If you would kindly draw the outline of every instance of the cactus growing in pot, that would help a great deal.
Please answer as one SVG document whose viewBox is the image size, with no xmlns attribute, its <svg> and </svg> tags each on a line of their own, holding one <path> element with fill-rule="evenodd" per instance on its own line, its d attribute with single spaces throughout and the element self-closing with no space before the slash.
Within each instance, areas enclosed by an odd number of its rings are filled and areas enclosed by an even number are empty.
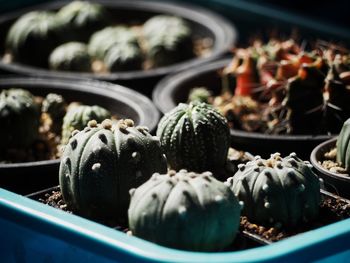
<svg viewBox="0 0 350 263">
<path fill-rule="evenodd" d="M 105 120 L 99 125 L 94 121 L 90 121 L 88 127 L 81 131 L 75 133 L 66 146 L 61 160 L 59 178 L 62 195 L 69 208 L 78 213 L 84 216 L 92 218 L 112 218 L 114 219 L 125 218 L 129 202 L 129 189 L 136 187 L 148 180 L 153 173 L 157 172 L 164 173 L 167 169 L 165 156 L 162 154 L 158 138 L 151 136 L 145 127 L 134 127 L 133 120 L 121 120 L 114 124 L 109 120 Z"/>
<path fill-rule="evenodd" d="M 84 43 L 76 42 L 69 42 L 55 48 L 51 54 L 49 58 L 49 65 L 50 69 L 56 70 L 67 71 L 83 71 L 87 72 L 91 71 L 91 59 L 87 49 L 87 47 Z"/>
<path fill-rule="evenodd" d="M 228 150 L 230 145 L 230 134 L 228 125 L 226 119 L 210 105 L 205 103 L 194 102 L 189 104 L 180 103 L 179 105 L 168 113 L 160 120 L 157 130 L 157 135 L 160 139 L 162 147 L 167 157 L 170 168 L 175 170 L 186 169 L 197 172 L 211 171 L 214 172 L 222 169 L 226 163 Z"/>
<path fill-rule="evenodd" d="M 86 41 L 90 38 L 91 34 L 107 25 L 109 21 L 109 15 L 105 7 L 101 5 L 96 3 L 92 3 L 85 1 L 74 1 L 62 7 L 57 13 L 57 18 L 58 22 L 64 29 L 64 37 L 66 41 Z"/>
<path fill-rule="evenodd" d="M 0 145 L 1 152 L 9 148 L 24 148 L 30 146 L 38 136 L 40 120 L 40 109 L 39 104 L 37 104 L 33 95 L 28 91 L 20 89 L 11 89 L 7 90 L 3 90 L 0 95 L 0 119 L 1 125 L 0 134 L 1 138 Z"/>
<path fill-rule="evenodd" d="M 58 133 L 60 133 L 62 128 L 63 118 L 66 112 L 66 104 L 64 98 L 60 95 L 52 93 L 49 93 L 45 98 L 42 103 L 42 109 L 41 107 L 42 112 L 47 114 L 50 118 L 52 123 L 51 125 L 53 132 Z"/>
<path fill-rule="evenodd" d="M 344 122 L 343 126 L 337 140 L 336 147 L 337 145 L 336 159 L 338 163 L 348 171 L 350 170 L 350 152 L 349 147 L 350 143 L 350 119 L 348 119 L 348 120 Z"/>
<path fill-rule="evenodd" d="M 64 116 L 62 128 L 62 136 L 61 143 L 65 145 L 68 141 L 74 130 L 81 130 L 87 125 L 90 120 L 95 120 L 98 122 L 100 122 L 111 117 L 111 113 L 107 110 L 102 107 L 96 105 L 92 106 L 82 105 L 73 105 L 68 108 L 66 115 Z"/>
<path fill-rule="evenodd" d="M 162 175 L 158 174 L 154 174 L 152 178 L 138 188 L 130 190 L 131 196 L 131 200 L 128 213 L 129 217 L 129 227 L 134 235 L 159 244 L 175 248 L 182 249 L 200 251 L 214 251 L 221 250 L 231 244 L 238 230 L 239 224 L 241 207 L 230 189 L 223 183 L 215 179 L 210 172 L 198 174 L 181 169 L 178 173 L 171 171 L 167 174 Z"/>
<path fill-rule="evenodd" d="M 21 16 L 11 27 L 6 37 L 5 50 L 10 54 L 13 61 L 28 63 L 37 66 L 47 66 L 48 62 L 48 58 L 51 52 L 59 42 L 59 36 L 61 28 L 57 23 L 54 13 L 34 11 Z"/>
<path fill-rule="evenodd" d="M 131 44 L 120 44 L 112 47 L 110 49 L 106 54 L 104 60 L 106 67 L 111 71 L 109 72 L 134 70 L 141 69 L 143 61 L 143 55 L 140 48 L 138 46 Z"/>
<path fill-rule="evenodd" d="M 278 225 L 289 226 L 294 226 L 303 220 L 306 221 L 314 219 L 318 214 L 320 199 L 320 185 L 318 177 L 312 172 L 310 163 L 301 160 L 293 153 L 283 158 L 277 153 L 272 155 L 270 159 L 264 160 L 258 156 L 255 160 L 239 166 L 239 171 L 232 177 L 227 180 L 227 183 L 241 202 L 243 203 L 243 209 L 242 214 L 247 216 L 250 221 L 263 224 L 273 223 Z"/>
</svg>

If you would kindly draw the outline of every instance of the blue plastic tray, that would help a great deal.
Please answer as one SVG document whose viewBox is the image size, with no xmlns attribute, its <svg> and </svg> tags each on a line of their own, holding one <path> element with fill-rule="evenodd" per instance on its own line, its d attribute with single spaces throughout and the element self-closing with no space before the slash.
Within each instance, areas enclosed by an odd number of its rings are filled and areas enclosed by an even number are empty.
<svg viewBox="0 0 350 263">
<path fill-rule="evenodd" d="M 145 241 L 71 214 L 66 213 L 56 209 L 5 190 L 0 189 L 0 262 L 7 262 L 131 262 L 297 262 L 308 262 L 312 261 L 327 262 L 349 262 L 350 254 L 350 219 L 342 221 L 301 234 L 267 246 L 235 252 L 207 253 L 187 252 L 165 248 L 149 242 Z"/>
</svg>

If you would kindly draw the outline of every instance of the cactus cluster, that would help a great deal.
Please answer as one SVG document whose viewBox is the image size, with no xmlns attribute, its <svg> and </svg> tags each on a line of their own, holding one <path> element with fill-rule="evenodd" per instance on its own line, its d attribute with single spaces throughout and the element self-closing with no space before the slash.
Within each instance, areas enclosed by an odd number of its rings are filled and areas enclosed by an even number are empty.
<svg viewBox="0 0 350 263">
<path fill-rule="evenodd" d="M 74 130 L 82 130 L 87 125 L 90 120 L 94 120 L 98 122 L 101 122 L 106 119 L 111 118 L 111 113 L 104 108 L 96 105 L 91 106 L 85 105 L 71 105 L 68 109 L 63 119 L 61 144 L 67 144 Z"/>
<path fill-rule="evenodd" d="M 49 65 L 50 69 L 54 70 L 67 71 L 80 71 L 87 72 L 91 71 L 91 59 L 87 49 L 87 47 L 84 43 L 76 42 L 69 42 L 56 47 L 50 55 L 49 60 Z"/>
<path fill-rule="evenodd" d="M 178 173 L 171 171 L 166 174 L 155 174 L 145 183 L 138 188 L 130 190 L 131 197 L 130 206 L 128 212 L 130 229 L 134 235 L 159 244 L 179 249 L 198 251 L 215 251 L 224 249 L 232 243 L 238 230 L 240 217 L 240 205 L 230 189 L 223 183 L 215 179 L 210 172 L 198 174 L 181 169 Z"/>
<path fill-rule="evenodd" d="M 350 123 L 350 119 L 349 119 L 345 122 L 337 139 L 336 147 L 337 146 L 336 158 L 337 162 L 349 172 L 350 170 Z"/>
<path fill-rule="evenodd" d="M 99 124 L 94 120 L 89 122 L 87 127 L 81 131 L 74 132 L 73 136 L 65 147 L 60 166 L 59 178 L 62 195 L 68 207 L 74 211 L 84 216 L 92 218 L 122 218 L 126 216 L 129 200 L 128 190 L 141 184 L 148 180 L 152 174 L 157 172 L 162 173 L 167 172 L 166 159 L 161 150 L 160 146 L 159 139 L 150 135 L 145 127 L 134 127 L 133 120 L 121 120 L 114 124 L 108 119 Z"/>
<path fill-rule="evenodd" d="M 157 130 L 157 135 L 160 139 L 162 147 L 167 157 L 170 167 L 175 170 L 184 169 L 196 172 L 210 171 L 214 172 L 222 169 L 225 165 L 230 144 L 230 134 L 226 119 L 209 105 L 205 103 L 194 102 L 189 104 L 180 103 L 179 105 L 164 116 L 159 122 Z"/>
<path fill-rule="evenodd" d="M 235 175 L 227 180 L 227 184 L 239 200 L 243 207 L 242 214 L 247 216 L 251 222 L 263 224 L 273 224 L 283 226 L 294 226 L 304 221 L 308 221 L 317 217 L 319 209 L 320 199 L 320 183 L 318 177 L 313 173 L 311 164 L 300 159 L 293 153 L 283 159 L 278 153 L 274 153 L 269 159 L 265 160 L 258 156 L 254 160 L 247 163 L 239 165 L 239 169 Z"/>
<path fill-rule="evenodd" d="M 178 17 L 165 15 L 159 15 L 149 19 L 143 26 L 143 36 L 145 37 L 147 49 L 147 54 L 154 66 L 164 66 L 189 58 L 193 56 L 193 52 L 191 34 L 191 29 L 187 22 L 183 19 Z"/>
<path fill-rule="evenodd" d="M 6 52 L 10 54 L 13 61 L 24 63 L 28 63 L 37 66 L 47 66 L 48 62 L 48 58 L 52 50 L 56 47 L 59 42 L 59 36 L 62 28 L 57 24 L 54 13 L 42 11 L 33 11 L 22 16 L 12 25 L 7 35 L 5 44 Z"/>
<path fill-rule="evenodd" d="M 29 146 L 37 139 L 39 131 L 40 107 L 31 93 L 25 90 L 19 89 L 10 89 L 8 90 L 2 90 L 0 94 L 0 119 L 1 125 L 0 134 L 1 138 L 0 143 L 0 148 L 2 152 L 10 148 L 24 148 Z"/>
<path fill-rule="evenodd" d="M 64 37 L 65 42 L 70 41 L 81 41 L 83 42 L 88 41 L 92 33 L 106 26 L 109 22 L 109 15 L 105 7 L 101 5 L 96 3 L 92 3 L 85 1 L 74 1 L 62 7 L 57 13 L 57 22 L 64 30 Z"/>
</svg>

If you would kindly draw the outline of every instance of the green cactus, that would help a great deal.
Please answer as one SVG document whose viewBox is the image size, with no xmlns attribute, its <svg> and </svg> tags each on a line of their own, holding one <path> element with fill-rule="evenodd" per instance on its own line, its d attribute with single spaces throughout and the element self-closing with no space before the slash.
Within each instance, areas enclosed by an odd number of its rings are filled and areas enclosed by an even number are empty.
<svg viewBox="0 0 350 263">
<path fill-rule="evenodd" d="M 61 144 L 67 144 L 71 135 L 74 130 L 81 130 L 87 125 L 90 120 L 95 120 L 99 123 L 105 119 L 111 118 L 111 113 L 107 110 L 99 106 L 93 105 L 95 106 L 80 105 L 76 105 L 78 106 L 69 107 L 65 116 L 64 116 L 62 128 L 62 135 Z"/>
<path fill-rule="evenodd" d="M 43 112 L 49 115 L 52 121 L 52 131 L 56 133 L 60 133 L 62 128 L 63 118 L 66 112 L 66 104 L 64 98 L 60 95 L 53 93 L 49 93 L 45 98 L 42 103 L 42 109 L 41 107 L 42 112 Z"/>
<path fill-rule="evenodd" d="M 313 173 L 311 164 L 301 160 L 293 153 L 283 158 L 278 153 L 271 155 L 270 159 L 265 160 L 257 156 L 255 160 L 239 166 L 239 171 L 232 177 L 227 180 L 227 183 L 238 198 L 243 206 L 242 214 L 247 216 L 251 222 L 263 224 L 269 224 L 273 223 L 277 225 L 290 226 L 294 226 L 303 220 L 308 221 L 317 217 L 320 203 L 320 185 L 318 177 Z"/>
<path fill-rule="evenodd" d="M 190 92 L 188 98 L 188 102 L 192 102 L 196 101 L 200 102 L 209 103 L 210 97 L 212 96 L 212 92 L 211 91 L 204 87 L 196 87 L 198 88 L 193 88 Z"/>
<path fill-rule="evenodd" d="M 143 25 L 143 34 L 146 40 L 147 54 L 154 66 L 165 66 L 189 58 L 193 56 L 193 47 L 191 35 L 191 29 L 187 22 L 181 18 L 167 15 L 159 15 L 151 18 Z"/>
<path fill-rule="evenodd" d="M 132 120 L 121 120 L 114 126 L 110 120 L 105 120 L 101 125 L 97 125 L 96 121 L 90 121 L 87 127 L 82 131 L 75 133 L 65 148 L 61 161 L 59 175 L 60 186 L 63 197 L 69 208 L 81 215 L 92 218 L 105 218 L 118 219 L 126 217 L 129 200 L 128 190 L 134 187 L 137 187 L 149 179 L 152 174 L 156 172 L 165 173 L 167 168 L 165 156 L 162 154 L 158 138 L 151 136 L 148 132 L 146 128 L 138 127 L 134 127 Z"/>
<path fill-rule="evenodd" d="M 64 29 L 64 37 L 66 42 L 71 41 L 79 41 L 84 42 L 88 41 L 91 35 L 96 31 L 108 25 L 110 17 L 105 7 L 101 5 L 96 3 L 92 3 L 85 1 L 74 1 L 62 7 L 57 13 L 57 18 L 58 22 Z"/>
<path fill-rule="evenodd" d="M 21 16 L 11 27 L 6 38 L 6 51 L 11 54 L 12 60 L 37 66 L 46 67 L 48 64 L 48 58 L 51 52 L 59 42 L 60 27 L 57 22 L 53 13 L 41 11 L 34 11 Z"/>
<path fill-rule="evenodd" d="M 54 70 L 67 71 L 80 71 L 91 72 L 91 59 L 89 54 L 87 50 L 87 46 L 83 43 L 77 42 L 69 42 L 64 44 L 63 44 L 54 49 L 49 58 L 49 65 L 50 69 Z"/>
<path fill-rule="evenodd" d="M 1 136 L 0 147 L 1 151 L 5 151 L 9 148 L 25 148 L 30 146 L 38 136 L 40 120 L 40 107 L 35 101 L 34 96 L 28 91 L 20 89 L 11 89 L 7 90 L 3 90 L 0 94 L 0 120 L 1 124 L 0 135 Z"/>
<path fill-rule="evenodd" d="M 214 251 L 221 250 L 230 245 L 234 239 L 239 227 L 240 215 L 241 208 L 237 200 L 230 189 L 223 183 L 215 179 L 210 172 L 198 174 L 181 170 L 177 173 L 171 171 L 167 174 L 162 175 L 158 174 L 154 174 L 152 178 L 138 188 L 130 190 L 131 198 L 130 204 L 128 212 L 129 218 L 129 227 L 133 235 L 159 244 L 174 248 L 181 249 L 199 251 Z"/>
<path fill-rule="evenodd" d="M 119 71 L 124 71 L 141 69 L 143 61 L 143 56 L 141 50 L 138 46 L 130 44 L 122 44 L 120 45 L 116 45 L 110 48 L 105 57 L 104 60 L 106 66 L 110 72 Z"/>
<path fill-rule="evenodd" d="M 337 144 L 336 142 L 337 148 L 337 162 L 349 172 L 350 170 L 350 143 L 350 117 L 348 120 L 344 122 L 343 126 L 339 135 L 337 139 Z"/>
<path fill-rule="evenodd" d="M 139 47 L 137 36 L 133 31 L 126 27 L 122 26 L 115 26 L 113 27 L 107 27 L 93 34 L 90 39 L 88 46 L 88 50 L 91 57 L 101 60 L 103 60 L 108 52 L 111 48 L 117 45 L 125 45 L 130 44 Z"/>
<path fill-rule="evenodd" d="M 230 144 L 230 131 L 226 119 L 209 104 L 194 102 L 189 104 L 185 104 L 181 103 L 175 108 L 164 116 L 158 124 L 157 135 L 160 139 L 162 147 L 167 157 L 170 167 L 175 170 L 183 169 L 187 169 L 191 171 L 198 172 L 210 171 L 215 172 L 222 169 L 225 165 Z"/>
</svg>

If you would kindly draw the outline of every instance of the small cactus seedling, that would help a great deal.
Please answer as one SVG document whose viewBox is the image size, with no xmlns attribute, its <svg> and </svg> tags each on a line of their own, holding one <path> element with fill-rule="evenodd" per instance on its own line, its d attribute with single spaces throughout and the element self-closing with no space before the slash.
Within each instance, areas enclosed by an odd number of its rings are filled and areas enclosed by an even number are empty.
<svg viewBox="0 0 350 263">
<path fill-rule="evenodd" d="M 53 13 L 41 11 L 33 11 L 21 16 L 11 27 L 6 38 L 6 51 L 11 54 L 12 60 L 37 66 L 47 66 L 48 62 L 48 58 L 51 52 L 59 42 L 59 36 L 60 28 Z"/>
<path fill-rule="evenodd" d="M 208 104 L 195 102 L 194 103 L 186 104 L 181 103 L 175 108 L 164 116 L 159 123 L 157 131 L 157 135 L 160 139 L 162 147 L 167 157 L 170 167 L 175 170 L 186 169 L 197 172 L 211 171 L 213 172 L 222 169 L 226 163 L 228 150 L 230 143 L 230 134 L 228 125 L 226 119 Z"/>
<path fill-rule="evenodd" d="M 49 58 L 49 65 L 50 69 L 64 71 L 83 71 L 87 72 L 91 71 L 91 59 L 89 54 L 87 50 L 87 46 L 83 43 L 77 42 L 69 42 L 55 48 L 51 54 Z"/>
<path fill-rule="evenodd" d="M 31 145 L 38 136 L 38 133 L 40 121 L 40 107 L 35 101 L 34 96 L 28 91 L 20 89 L 11 89 L 7 90 L 3 90 L 0 94 L 0 119 L 1 125 L 0 134 L 1 138 L 0 145 L 1 152 L 9 148 L 25 148 Z"/>
<path fill-rule="evenodd" d="M 265 160 L 257 156 L 255 160 L 239 166 L 239 169 L 235 175 L 228 179 L 227 183 L 231 188 L 240 201 L 243 206 L 242 214 L 247 216 L 250 221 L 263 224 L 269 224 L 273 223 L 277 225 L 290 226 L 294 226 L 300 222 L 314 219 L 318 214 L 320 199 L 320 183 L 318 177 L 312 172 L 310 163 L 301 160 L 293 153 L 283 158 L 277 153 L 272 155 L 270 159 Z"/>
<path fill-rule="evenodd" d="M 343 126 L 337 140 L 337 162 L 348 171 L 350 171 L 350 123 L 350 119 L 349 119 L 345 122 L 344 122 Z"/>
<path fill-rule="evenodd" d="M 196 101 L 200 102 L 209 103 L 210 99 L 212 95 L 212 92 L 206 88 L 204 87 L 197 87 L 199 88 L 194 88 L 190 91 L 188 99 L 188 102 L 192 102 Z"/>
<path fill-rule="evenodd" d="M 154 66 L 163 66 L 183 60 L 193 56 L 191 33 L 191 29 L 185 20 L 179 17 L 163 15 L 159 15 L 151 18 L 143 25 L 143 35 L 145 36 L 147 53 Z"/>
<path fill-rule="evenodd" d="M 52 93 L 49 93 L 45 98 L 42 103 L 42 112 L 48 114 L 52 121 L 52 128 L 55 133 L 60 133 L 62 128 L 63 118 L 66 112 L 66 104 L 64 98 L 60 95 Z"/>
<path fill-rule="evenodd" d="M 138 188 L 130 190 L 131 200 L 128 213 L 129 217 L 129 228 L 135 236 L 163 245 L 179 249 L 199 251 L 214 251 L 221 250 L 230 245 L 234 239 L 239 227 L 240 213 L 241 208 L 237 200 L 230 189 L 223 183 L 215 179 L 210 172 L 198 174 L 181 169 L 178 173 L 171 171 L 167 174 L 162 175 L 158 174 L 154 174 L 152 178 Z"/>
<path fill-rule="evenodd" d="M 134 127 L 133 120 L 121 120 L 114 124 L 109 120 L 105 120 L 99 126 L 95 120 L 89 122 L 88 127 L 79 132 L 75 132 L 73 136 L 65 147 L 60 166 L 59 178 L 62 195 L 68 207 L 79 214 L 91 218 L 109 218 L 118 219 L 126 217 L 129 200 L 128 190 L 134 187 L 137 187 L 149 179 L 153 173 L 158 172 L 163 173 L 167 170 L 166 159 L 162 152 L 158 138 L 150 135 L 145 127 Z"/>
<path fill-rule="evenodd" d="M 64 37 L 66 42 L 75 40 L 76 41 L 81 41 L 83 42 L 88 41 L 92 33 L 106 26 L 109 22 L 109 15 L 106 9 L 101 5 L 96 3 L 92 3 L 85 1 L 74 1 L 62 7 L 57 13 L 57 19 L 59 24 L 63 26 L 64 30 Z"/>
<path fill-rule="evenodd" d="M 103 120 L 111 117 L 111 113 L 107 110 L 99 106 L 93 105 L 95 106 L 79 105 L 68 108 L 66 115 L 64 116 L 62 128 L 62 137 L 61 141 L 62 145 L 67 143 L 74 130 L 81 130 L 87 125 L 90 120 L 95 120 L 98 122 L 104 121 Z"/>
</svg>

